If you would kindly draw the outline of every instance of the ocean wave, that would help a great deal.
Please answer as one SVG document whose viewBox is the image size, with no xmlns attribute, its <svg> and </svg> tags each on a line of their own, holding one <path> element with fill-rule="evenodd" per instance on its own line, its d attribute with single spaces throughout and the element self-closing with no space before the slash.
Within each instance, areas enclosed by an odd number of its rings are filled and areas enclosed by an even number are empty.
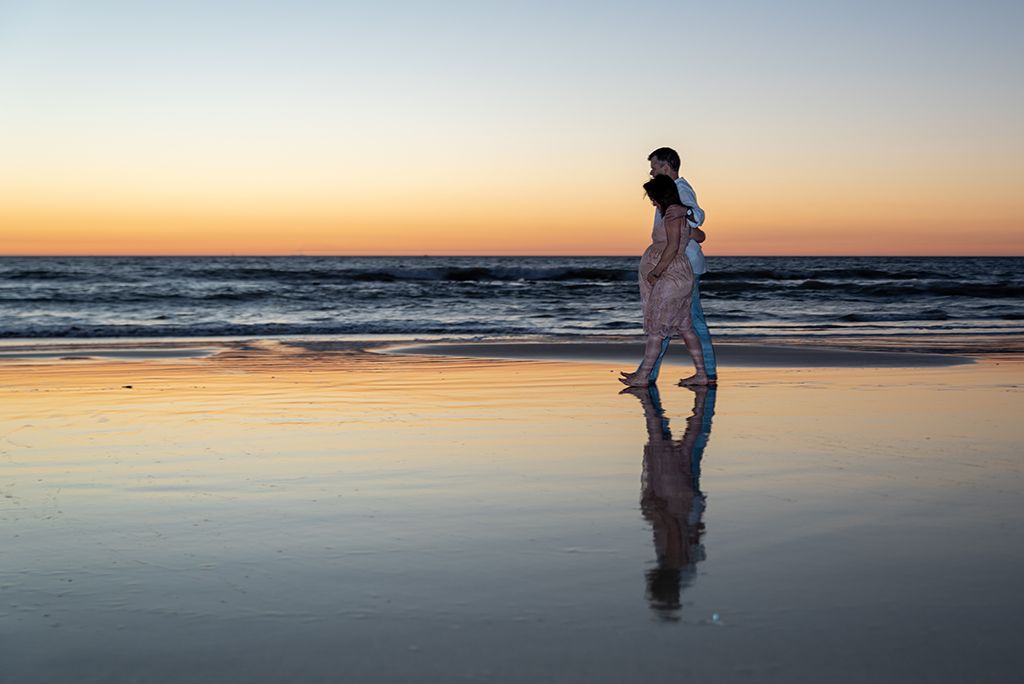
<svg viewBox="0 0 1024 684">
<path fill-rule="evenodd" d="M 636 268 L 624 268 L 575 266 L 528 267 L 498 266 L 445 266 L 374 268 L 316 268 L 300 270 L 261 267 L 193 268 L 187 273 L 189 277 L 212 281 L 269 281 L 285 283 L 337 283 L 356 282 L 389 283 L 405 281 L 497 282 L 518 281 L 534 282 L 597 281 L 618 282 L 636 280 Z"/>
<path fill-rule="evenodd" d="M 955 319 L 947 312 L 940 309 L 928 309 L 918 311 L 909 316 L 903 313 L 888 313 L 882 312 L 860 313 L 850 313 L 838 317 L 838 321 L 846 323 L 870 323 L 897 322 L 946 321 Z"/>
<path fill-rule="evenodd" d="M 21 269 L 8 271 L 0 270 L 0 282 L 7 281 L 13 282 L 28 281 L 59 282 L 80 282 L 94 279 L 97 274 L 93 273 L 51 269 Z"/>
<path fill-rule="evenodd" d="M 293 335 L 321 336 L 326 335 L 442 335 L 446 334 L 503 335 L 528 335 L 551 334 L 544 329 L 527 325 L 488 325 L 479 323 L 469 326 L 433 324 L 429 322 L 387 322 L 378 324 L 369 323 L 349 324 L 342 323 L 326 324 L 281 324 L 273 323 L 237 324 L 155 325 L 112 324 L 106 325 L 32 325 L 0 329 L 0 338 L 149 338 L 240 337 L 251 337 Z"/>
<path fill-rule="evenodd" d="M 546 327 L 518 324 L 453 326 L 421 323 L 341 324 L 203 324 L 187 326 L 179 325 L 32 325 L 0 329 L 0 339 L 25 339 L 194 338 L 237 337 L 250 338 L 292 336 L 298 337 L 355 336 L 471 336 L 488 337 L 530 336 L 564 337 L 571 336 L 641 335 L 641 321 L 614 321 L 590 324 L 577 320 L 567 321 L 556 327 Z M 918 321 L 870 319 L 859 320 L 857 316 L 845 316 L 835 321 L 783 326 L 773 323 L 739 323 L 731 325 L 721 322 L 712 328 L 715 339 L 757 336 L 858 335 L 895 334 L 906 336 L 942 334 L 1024 337 L 1024 327 L 1017 325 L 988 326 L 970 325 L 964 326 L 941 320 L 922 320 Z"/>
<path fill-rule="evenodd" d="M 797 292 L 808 294 L 827 293 L 838 297 L 860 298 L 864 297 L 896 301 L 912 297 L 944 297 L 998 299 L 1019 299 L 1024 297 L 1024 286 L 1008 282 L 996 283 L 985 283 L 958 281 L 926 282 L 894 284 L 882 284 L 864 285 L 848 282 L 811 279 L 792 279 L 787 282 L 775 282 L 771 283 L 751 281 L 734 282 L 713 280 L 705 285 L 703 277 L 700 291 L 715 294 L 745 293 L 762 295 L 775 293 L 780 295 Z"/>
<path fill-rule="evenodd" d="M 890 281 L 925 279 L 934 279 L 948 277 L 948 273 L 935 271 L 907 270 L 902 271 L 865 268 L 823 268 L 781 269 L 732 269 L 712 270 L 702 276 L 702 282 L 747 281 L 753 282 L 802 280 L 821 277 L 832 279 L 843 279 L 857 281 L 873 280 Z"/>
<path fill-rule="evenodd" d="M 113 276 L 117 282 L 134 282 L 151 279 L 190 280 L 210 282 L 270 282 L 286 284 L 321 284 L 363 282 L 374 283 L 387 283 L 407 281 L 452 282 L 542 282 L 597 281 L 612 282 L 635 281 L 637 277 L 635 267 L 557 266 L 546 267 L 482 266 L 447 266 L 375 268 L 344 268 L 322 267 L 303 269 L 287 269 L 257 266 L 223 265 L 194 265 L 184 268 L 148 268 L 143 275 L 140 268 L 126 269 L 114 272 L 108 269 L 69 271 L 62 269 L 25 269 L 0 271 L 0 282 L 45 281 L 70 282 L 110 282 Z"/>
<path fill-rule="evenodd" d="M 311 305 L 324 301 L 402 300 L 411 297 L 426 297 L 433 300 L 499 300 L 513 295 L 553 297 L 572 292 L 612 299 L 634 297 L 635 277 L 619 279 L 619 286 L 606 293 L 600 289 L 607 286 L 568 275 L 562 280 L 535 281 L 517 284 L 522 290 L 509 291 L 510 282 L 492 279 L 474 280 L 479 274 L 464 273 L 442 281 L 407 280 L 402 283 L 377 279 L 371 286 L 353 282 L 312 283 L 289 287 L 276 283 L 235 282 L 235 287 L 224 282 L 170 283 L 158 289 L 150 283 L 138 287 L 123 283 L 104 286 L 0 289 L 0 304 L 32 306 L 63 305 L 85 306 L 99 304 L 127 305 L 164 303 L 173 306 L 222 302 L 233 303 L 286 301 Z M 977 300 L 980 306 L 1024 298 L 1024 286 L 1011 283 L 929 282 L 869 285 L 812 279 L 785 282 L 725 281 L 702 282 L 702 293 L 707 297 L 734 300 L 762 300 L 797 301 L 822 297 L 838 300 L 866 300 L 897 303 L 913 299 L 950 298 Z"/>
<path fill-rule="evenodd" d="M 251 302 L 272 299 L 280 294 L 272 289 L 263 291 L 192 293 L 167 292 L 79 293 L 63 291 L 16 297 L 0 297 L 0 304 L 44 306 L 63 306 L 86 307 L 101 305 L 131 306 L 141 304 L 163 304 L 185 306 L 221 302 Z"/>
</svg>

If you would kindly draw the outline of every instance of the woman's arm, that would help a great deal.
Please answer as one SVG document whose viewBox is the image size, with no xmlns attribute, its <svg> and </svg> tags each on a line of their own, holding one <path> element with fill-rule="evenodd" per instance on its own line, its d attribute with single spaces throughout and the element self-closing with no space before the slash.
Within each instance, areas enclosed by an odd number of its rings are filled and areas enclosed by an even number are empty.
<svg viewBox="0 0 1024 684">
<path fill-rule="evenodd" d="M 667 245 L 659 261 L 648 275 L 648 281 L 653 285 L 679 253 L 684 237 L 689 241 L 690 235 L 690 230 L 681 207 L 673 206 L 666 213 L 664 219 L 667 241 Z"/>
</svg>

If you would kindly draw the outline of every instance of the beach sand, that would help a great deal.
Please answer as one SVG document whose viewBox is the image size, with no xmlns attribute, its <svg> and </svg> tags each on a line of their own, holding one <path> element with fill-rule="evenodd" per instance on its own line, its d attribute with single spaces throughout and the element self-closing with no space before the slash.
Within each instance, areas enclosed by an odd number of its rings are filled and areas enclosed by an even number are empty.
<svg viewBox="0 0 1024 684">
<path fill-rule="evenodd" d="M 368 350 L 357 344 L 264 341 L 222 343 L 7 345 L 0 356 L 0 541 L 0 656 L 4 682 L 345 682 L 454 681 L 622 682 L 648 678 L 763 682 L 1009 682 L 1023 666 L 1024 577 L 1024 455 L 1024 366 L 1018 358 L 901 357 L 722 347 L 721 386 L 707 394 L 677 387 L 670 381 L 690 372 L 684 361 L 666 366 L 658 393 L 621 394 L 615 375 L 635 364 L 637 345 L 584 349 L 570 345 Z"/>
</svg>

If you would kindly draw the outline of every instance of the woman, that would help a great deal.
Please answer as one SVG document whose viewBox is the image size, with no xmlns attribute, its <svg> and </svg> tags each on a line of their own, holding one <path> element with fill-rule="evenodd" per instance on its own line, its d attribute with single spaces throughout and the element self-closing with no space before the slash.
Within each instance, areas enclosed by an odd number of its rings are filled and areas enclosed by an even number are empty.
<svg viewBox="0 0 1024 684">
<path fill-rule="evenodd" d="M 656 222 L 652 232 L 652 242 L 640 260 L 639 279 L 644 321 L 644 330 L 647 335 L 643 360 L 635 373 L 622 373 L 621 382 L 632 387 L 645 386 L 656 380 L 661 361 L 672 337 L 682 336 L 696 368 L 696 374 L 687 380 L 687 384 L 708 385 L 700 342 L 691 325 L 691 295 L 694 277 L 691 265 L 685 254 L 685 246 L 690 237 L 690 228 L 686 219 L 686 207 L 682 204 L 675 182 L 667 176 L 657 175 L 643 186 L 652 203 L 659 208 L 662 219 Z"/>
</svg>

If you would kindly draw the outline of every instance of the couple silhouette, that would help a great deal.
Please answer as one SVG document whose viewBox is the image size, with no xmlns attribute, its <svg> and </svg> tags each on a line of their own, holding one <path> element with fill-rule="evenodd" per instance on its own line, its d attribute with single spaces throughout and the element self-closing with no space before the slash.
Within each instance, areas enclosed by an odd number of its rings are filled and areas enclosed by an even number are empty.
<svg viewBox="0 0 1024 684">
<path fill-rule="evenodd" d="M 672 338 L 681 338 L 695 366 L 695 373 L 679 382 L 685 386 L 708 386 L 717 384 L 717 367 L 715 353 L 700 297 L 700 279 L 707 269 L 701 245 L 706 236 L 702 226 L 706 215 L 698 203 L 692 186 L 679 175 L 680 159 L 676 151 L 667 147 L 657 149 L 648 156 L 651 179 L 643 185 L 644 192 L 656 209 L 650 245 L 642 255 L 638 271 L 643 317 L 643 327 L 646 337 L 643 359 L 635 371 L 621 373 L 620 381 L 630 387 L 642 387 L 657 380 L 662 361 Z"/>
</svg>

